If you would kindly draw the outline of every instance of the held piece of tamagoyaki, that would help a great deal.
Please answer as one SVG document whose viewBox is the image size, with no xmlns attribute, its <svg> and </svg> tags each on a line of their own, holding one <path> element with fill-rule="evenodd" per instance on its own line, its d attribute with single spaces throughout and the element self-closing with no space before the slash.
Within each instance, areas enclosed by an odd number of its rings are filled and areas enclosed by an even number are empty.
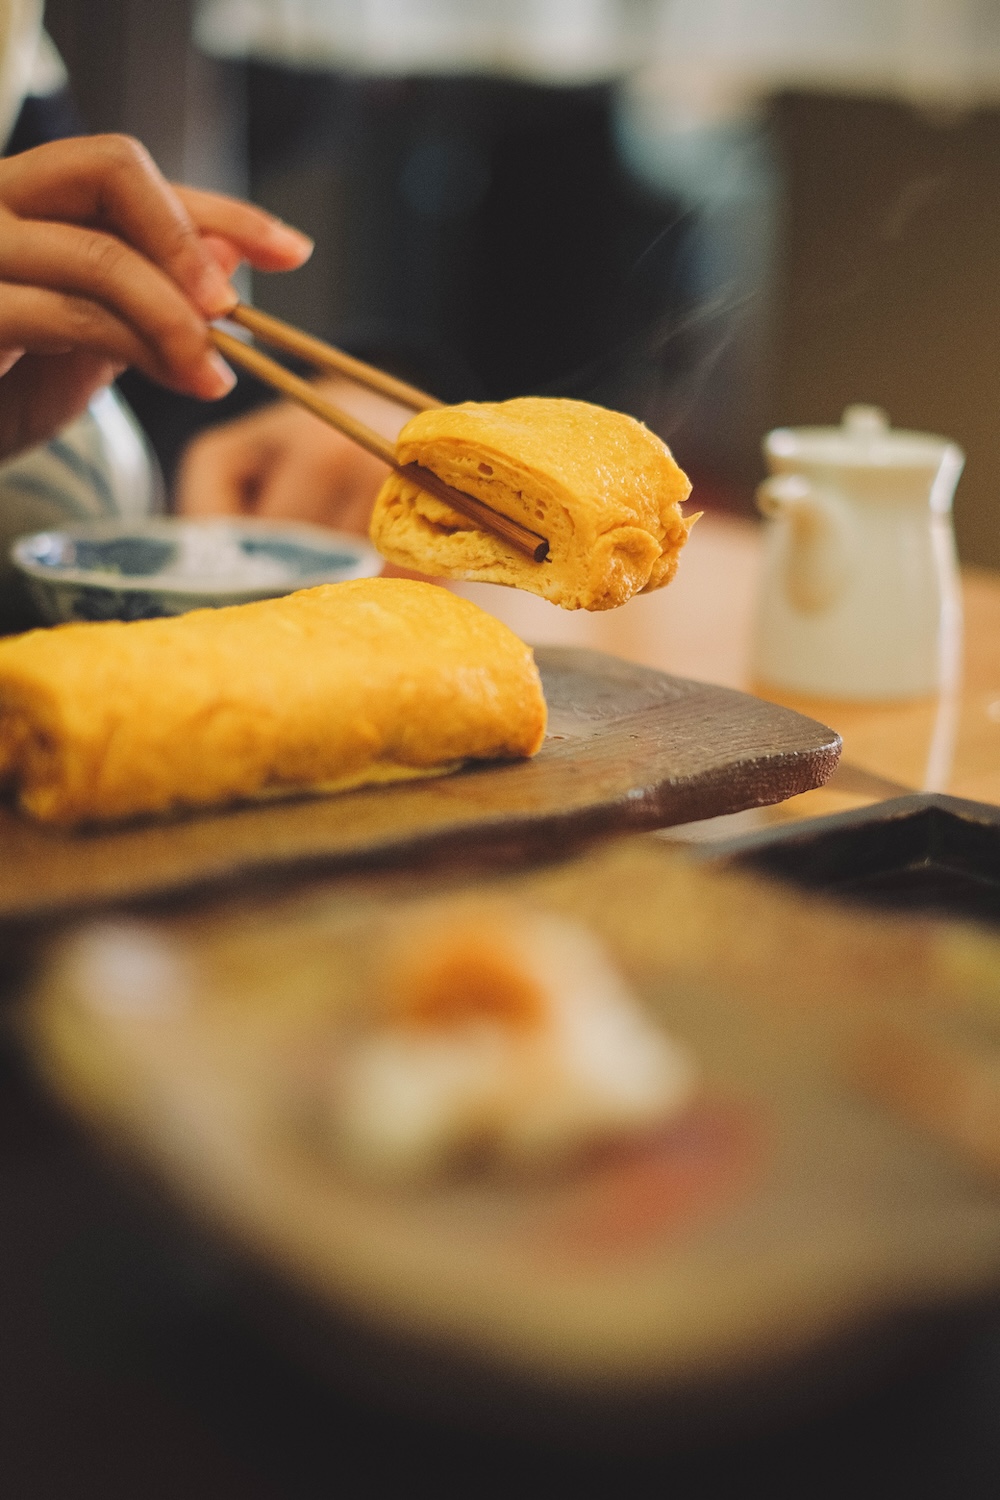
<svg viewBox="0 0 1000 1500">
<path fill-rule="evenodd" d="M 470 403 L 420 412 L 403 427 L 396 444 L 399 464 L 418 463 L 451 485 L 543 536 L 549 543 L 549 557 L 542 563 L 533 562 L 500 538 L 485 531 L 400 474 L 392 473 L 378 494 L 371 525 L 371 540 L 390 561 L 431 575 L 502 584 L 532 591 L 567 609 L 603 610 L 616 607 L 637 593 L 655 590 L 671 581 L 694 518 L 682 515 L 681 506 L 692 486 L 661 439 L 634 418 L 577 400 L 521 398 L 499 403 Z"/>
</svg>

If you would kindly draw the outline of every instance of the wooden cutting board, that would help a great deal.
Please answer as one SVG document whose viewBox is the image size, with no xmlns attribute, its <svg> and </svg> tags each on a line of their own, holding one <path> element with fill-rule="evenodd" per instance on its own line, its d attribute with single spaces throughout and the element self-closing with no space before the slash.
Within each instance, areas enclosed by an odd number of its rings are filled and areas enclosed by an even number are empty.
<svg viewBox="0 0 1000 1500">
<path fill-rule="evenodd" d="M 366 789 L 327 798 L 304 798 L 85 832 L 60 831 L 37 826 L 8 807 L 0 807 L 0 919 L 31 918 L 125 899 L 163 894 L 270 870 L 359 868 L 432 850 L 500 849 L 535 853 L 559 841 L 609 832 L 647 830 L 775 803 L 824 783 L 837 764 L 842 742 L 836 732 L 800 714 L 726 688 L 678 678 L 581 648 L 542 648 L 536 652 L 551 716 L 545 745 L 532 761 L 477 766 L 448 777 Z"/>
</svg>

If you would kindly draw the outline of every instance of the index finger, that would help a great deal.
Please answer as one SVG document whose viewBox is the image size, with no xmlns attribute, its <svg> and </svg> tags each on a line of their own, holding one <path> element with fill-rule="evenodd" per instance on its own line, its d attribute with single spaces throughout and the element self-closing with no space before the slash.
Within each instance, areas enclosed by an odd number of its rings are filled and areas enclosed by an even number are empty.
<svg viewBox="0 0 1000 1500">
<path fill-rule="evenodd" d="M 299 268 L 312 254 L 313 243 L 310 238 L 257 206 L 222 194 L 175 184 L 176 192 L 202 234 L 220 239 L 232 246 L 256 269 L 277 271 Z"/>
</svg>

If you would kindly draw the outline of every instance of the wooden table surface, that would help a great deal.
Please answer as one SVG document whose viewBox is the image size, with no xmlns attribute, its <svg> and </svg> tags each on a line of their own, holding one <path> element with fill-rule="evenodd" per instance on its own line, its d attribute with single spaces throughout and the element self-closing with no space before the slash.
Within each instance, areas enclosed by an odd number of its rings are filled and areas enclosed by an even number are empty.
<svg viewBox="0 0 1000 1500">
<path fill-rule="evenodd" d="M 792 697 L 750 679 L 750 640 L 761 561 L 761 530 L 755 523 L 707 513 L 693 532 L 676 578 L 668 588 L 607 613 L 565 612 L 534 596 L 489 585 L 459 585 L 459 591 L 496 614 L 530 642 L 585 645 L 673 673 L 744 689 L 795 707 L 840 731 L 845 743 L 841 767 L 827 786 L 780 805 L 676 831 L 688 838 L 722 837 L 770 823 L 846 810 L 912 791 L 938 791 L 1000 805 L 1000 573 L 968 569 L 963 572 L 965 619 L 964 673 L 960 687 L 951 695 L 893 704 L 861 704 L 832 699 Z"/>
</svg>

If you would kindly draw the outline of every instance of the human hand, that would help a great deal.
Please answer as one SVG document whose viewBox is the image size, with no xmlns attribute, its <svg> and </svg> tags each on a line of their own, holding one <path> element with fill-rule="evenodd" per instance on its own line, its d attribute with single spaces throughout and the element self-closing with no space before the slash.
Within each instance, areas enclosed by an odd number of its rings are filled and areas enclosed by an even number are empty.
<svg viewBox="0 0 1000 1500">
<path fill-rule="evenodd" d="M 39 443 L 81 412 L 93 394 L 130 364 L 173 389 L 209 400 L 226 395 L 235 378 L 210 342 L 208 320 L 224 315 L 238 300 L 227 278 L 242 259 L 262 270 L 293 269 L 309 257 L 312 242 L 261 210 L 225 196 L 167 184 L 142 146 L 125 136 L 96 136 L 57 141 L 0 161 L 0 459 Z"/>
<path fill-rule="evenodd" d="M 176 508 L 189 515 L 233 514 L 308 521 L 366 535 L 375 496 L 389 468 L 311 413 L 289 401 L 282 401 L 203 433 L 190 444 L 181 463 L 176 486 Z M 323 381 L 319 387 L 340 406 L 387 436 L 393 437 L 410 412 L 347 381 Z"/>
</svg>

